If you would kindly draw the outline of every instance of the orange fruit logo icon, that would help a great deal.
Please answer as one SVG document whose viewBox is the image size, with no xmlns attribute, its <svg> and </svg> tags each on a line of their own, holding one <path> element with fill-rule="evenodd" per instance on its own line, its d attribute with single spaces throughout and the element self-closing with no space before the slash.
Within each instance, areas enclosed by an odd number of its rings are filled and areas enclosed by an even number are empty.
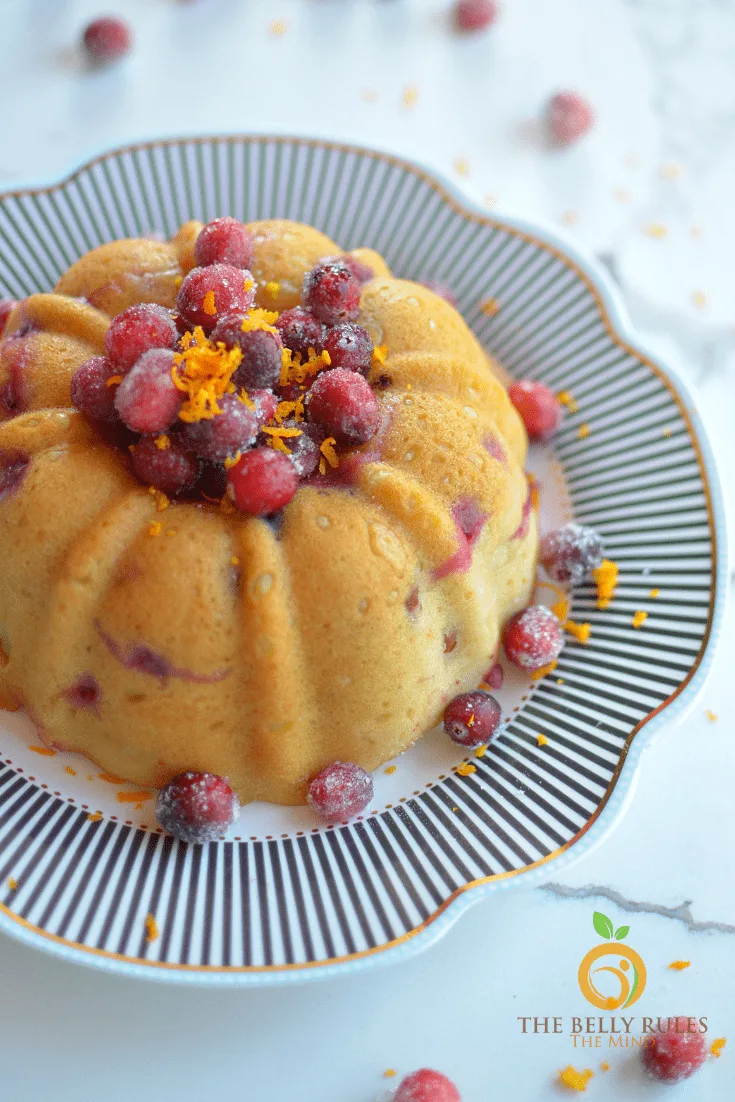
<svg viewBox="0 0 735 1102">
<path fill-rule="evenodd" d="M 621 942 L 629 932 L 628 925 L 616 929 L 610 919 L 599 911 L 593 914 L 593 924 L 597 933 L 608 940 L 594 947 L 584 957 L 579 967 L 578 978 L 579 987 L 586 1000 L 599 1009 L 613 1011 L 629 1007 L 639 999 L 646 987 L 646 970 L 644 962 L 637 952 Z"/>
</svg>

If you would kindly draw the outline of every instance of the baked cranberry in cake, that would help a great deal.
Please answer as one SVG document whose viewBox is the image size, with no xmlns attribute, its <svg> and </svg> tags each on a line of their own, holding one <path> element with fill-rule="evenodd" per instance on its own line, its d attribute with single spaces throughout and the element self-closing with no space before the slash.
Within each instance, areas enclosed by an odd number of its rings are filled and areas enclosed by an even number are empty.
<svg viewBox="0 0 735 1102">
<path fill-rule="evenodd" d="M 364 327 L 351 321 L 333 326 L 327 333 L 324 343 L 324 349 L 329 355 L 331 368 L 343 368 L 367 375 L 371 367 L 374 345 L 369 333 Z"/>
<path fill-rule="evenodd" d="M 306 406 L 309 420 L 321 425 L 339 444 L 356 445 L 365 443 L 376 434 L 380 421 L 380 410 L 372 389 L 361 374 L 341 368 L 323 372 L 317 377 L 306 398 Z"/>
<path fill-rule="evenodd" d="M 308 789 L 308 801 L 315 811 L 328 821 L 338 822 L 346 820 L 365 810 L 373 800 L 374 786 L 372 775 L 354 763 L 334 762 L 319 773 L 311 782 Z"/>
<path fill-rule="evenodd" d="M 215 264 L 225 264 L 242 269 L 249 269 L 253 259 L 254 245 L 251 233 L 242 223 L 232 217 L 228 216 L 216 219 L 204 226 L 196 240 L 194 248 L 194 257 L 197 266 L 207 266 Z"/>
<path fill-rule="evenodd" d="M 161 348 L 173 349 L 179 336 L 176 327 L 169 311 L 158 305 L 150 303 L 132 305 L 113 318 L 105 337 L 105 349 L 107 356 L 118 373 L 125 373 L 134 365 L 143 353 L 152 349 Z"/>
<path fill-rule="evenodd" d="M 304 275 L 302 300 L 318 319 L 328 325 L 335 325 L 341 322 L 354 320 L 359 312 L 360 300 L 360 284 L 342 259 L 321 262 Z"/>
<path fill-rule="evenodd" d="M 495 735 L 502 718 L 502 711 L 497 699 L 485 690 L 479 689 L 457 695 L 447 706 L 444 713 L 443 722 L 445 731 L 454 742 L 466 747 L 474 747 L 487 743 Z"/>
<path fill-rule="evenodd" d="M 83 44 L 90 58 L 99 63 L 109 63 L 122 57 L 128 53 L 132 44 L 132 33 L 127 23 L 118 17 L 109 16 L 99 18 L 91 22 L 86 28 L 83 35 Z"/>
<path fill-rule="evenodd" d="M 543 383 L 526 380 L 512 383 L 507 390 L 512 403 L 520 415 L 530 439 L 542 441 L 548 439 L 559 427 L 562 417 L 562 410 L 552 390 Z"/>
<path fill-rule="evenodd" d="M 326 334 L 326 327 L 310 311 L 300 306 L 282 312 L 275 323 L 281 334 L 283 344 L 293 352 L 306 357 L 311 347 L 317 353 L 322 351 Z"/>
<path fill-rule="evenodd" d="M 0 299 L 0 336 L 1 338 L 7 324 L 11 311 L 16 304 L 15 300 L 9 299 Z"/>
<path fill-rule="evenodd" d="M 163 349 L 155 349 L 144 353 L 122 380 L 115 395 L 115 407 L 123 423 L 133 431 L 143 433 L 161 433 L 171 426 L 176 419 L 182 403 L 182 393 L 173 382 L 174 352 Z"/>
<path fill-rule="evenodd" d="M 515 615 L 507 624 L 504 635 L 504 646 L 507 657 L 517 668 L 529 672 L 538 670 L 552 662 L 557 658 L 563 647 L 563 633 L 557 617 L 546 606 L 537 605 L 529 607 Z"/>
<path fill-rule="evenodd" d="M 266 516 L 284 507 L 293 497 L 298 487 L 298 474 L 294 465 L 285 453 L 264 446 L 255 448 L 245 453 L 236 464 L 228 470 L 228 492 L 237 508 L 252 516 Z"/>
<path fill-rule="evenodd" d="M 98 356 L 88 360 L 79 367 L 72 378 L 70 389 L 71 401 L 74 407 L 94 420 L 112 422 L 117 421 L 118 415 L 115 405 L 115 385 L 107 385 L 109 378 L 115 374 L 115 369 L 107 358 Z"/>
<path fill-rule="evenodd" d="M 227 780 L 211 773 L 185 772 L 173 778 L 159 791 L 156 803 L 156 816 L 160 825 L 173 836 L 186 843 L 200 844 L 215 840 L 233 824 L 239 813 L 239 802 Z"/>
<path fill-rule="evenodd" d="M 253 303 L 255 284 L 250 272 L 227 264 L 216 263 L 206 267 L 196 267 L 185 276 L 177 295 L 176 306 L 183 318 L 192 325 L 199 325 L 207 332 L 211 331 L 222 317 L 239 314 L 243 316 Z"/>
<path fill-rule="evenodd" d="M 183 445 L 199 457 L 211 462 L 220 462 L 252 446 L 255 442 L 259 427 L 259 419 L 256 409 L 244 403 L 237 394 L 226 394 L 218 400 L 221 412 L 210 419 L 203 419 L 182 425 L 180 434 Z"/>
<path fill-rule="evenodd" d="M 143 482 L 153 486 L 170 497 L 192 489 L 200 474 L 201 464 L 189 450 L 176 438 L 142 437 L 132 450 L 132 464 L 136 475 Z"/>
</svg>

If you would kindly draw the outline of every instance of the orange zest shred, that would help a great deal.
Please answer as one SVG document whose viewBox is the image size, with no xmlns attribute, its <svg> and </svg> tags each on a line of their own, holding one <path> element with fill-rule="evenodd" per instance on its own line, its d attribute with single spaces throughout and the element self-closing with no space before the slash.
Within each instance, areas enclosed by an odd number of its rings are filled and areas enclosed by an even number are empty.
<svg viewBox="0 0 735 1102">
<path fill-rule="evenodd" d="M 41 755 L 46 756 L 55 756 L 57 752 L 56 750 L 45 747 L 39 746 L 30 746 L 29 749 L 34 752 Z"/>
<path fill-rule="evenodd" d="M 155 941 L 159 938 L 160 934 L 159 928 L 155 918 L 152 913 L 148 913 L 145 920 L 146 938 L 147 942 L 151 943 Z"/>
<path fill-rule="evenodd" d="M 326 461 L 323 456 L 319 460 L 319 470 L 322 475 L 326 475 L 327 466 Z"/>
<path fill-rule="evenodd" d="M 537 737 L 537 744 L 540 748 L 549 743 L 549 739 L 543 734 L 539 734 Z"/>
<path fill-rule="evenodd" d="M 597 587 L 597 608 L 603 610 L 608 607 L 615 594 L 619 572 L 617 564 L 610 560 L 604 558 L 599 567 L 593 569 L 593 577 Z"/>
<path fill-rule="evenodd" d="M 390 1078 L 395 1077 L 397 1073 L 395 1069 L 389 1068 L 384 1071 L 384 1078 Z"/>
<path fill-rule="evenodd" d="M 268 281 L 265 286 L 265 293 L 272 298 L 276 298 L 280 291 L 280 283 L 277 281 Z"/>
<path fill-rule="evenodd" d="M 727 1042 L 726 1038 L 722 1037 L 714 1040 L 710 1048 L 710 1052 L 714 1057 L 719 1058 Z"/>
<path fill-rule="evenodd" d="M 500 303 L 498 299 L 494 297 L 492 297 L 483 301 L 480 306 L 481 312 L 485 315 L 491 318 L 497 315 L 500 309 Z"/>
<path fill-rule="evenodd" d="M 160 512 L 164 511 L 170 504 L 168 497 L 161 491 L 150 485 L 149 489 L 149 493 L 155 498 L 157 511 Z"/>
<path fill-rule="evenodd" d="M 122 381 L 124 375 L 116 374 L 109 377 L 106 381 L 106 386 L 110 387 L 115 385 L 119 385 Z"/>
<path fill-rule="evenodd" d="M 579 425 L 577 432 L 578 437 L 581 441 L 585 439 L 590 435 L 591 430 L 590 426 L 588 422 L 584 422 Z"/>
<path fill-rule="evenodd" d="M 336 441 L 334 437 L 328 437 L 320 444 L 320 451 L 332 468 L 336 468 L 339 464 L 339 460 L 335 450 Z"/>
<path fill-rule="evenodd" d="M 278 425 L 267 425 L 263 427 L 263 431 L 267 436 L 266 444 L 275 450 L 290 455 L 291 451 L 285 441 L 302 435 L 302 430 Z"/>
<path fill-rule="evenodd" d="M 210 316 L 216 315 L 217 311 L 215 300 L 215 295 L 213 290 L 210 290 L 205 293 L 202 303 L 202 308 L 203 312 Z"/>
<path fill-rule="evenodd" d="M 282 354 L 282 365 L 280 379 L 280 386 L 286 386 L 294 384 L 303 384 L 308 377 L 316 374 L 331 364 L 331 360 L 327 352 L 317 353 L 311 346 L 308 351 L 307 360 L 303 361 L 299 353 L 292 353 L 290 349 L 284 348 Z"/>
<path fill-rule="evenodd" d="M 65 768 L 65 772 L 68 774 L 72 776 L 76 776 L 77 775 L 77 771 L 72 768 L 71 766 L 67 765 Z"/>
<path fill-rule="evenodd" d="M 238 556 L 233 555 L 231 558 L 231 565 L 235 566 L 239 566 L 240 564 L 240 560 Z"/>
<path fill-rule="evenodd" d="M 386 767 L 384 771 L 384 773 L 388 775 L 392 775 L 396 771 L 397 767 L 395 765 L 391 765 L 387 767 Z"/>
<path fill-rule="evenodd" d="M 569 1064 L 565 1069 L 559 1071 L 559 1083 L 573 1090 L 580 1092 L 586 1091 L 589 1080 L 593 1077 L 594 1073 L 589 1068 L 583 1071 L 579 1071 Z"/>
<path fill-rule="evenodd" d="M 705 713 L 706 717 L 712 722 L 716 722 L 718 719 L 718 715 L 711 710 L 706 708 Z"/>
<path fill-rule="evenodd" d="M 566 620 L 563 625 L 564 629 L 582 644 L 587 644 L 591 634 L 591 623 L 583 623 L 579 624 L 571 620 Z"/>
<path fill-rule="evenodd" d="M 573 414 L 579 412 L 579 406 L 570 390 L 563 390 L 556 395 L 558 402 L 569 410 L 569 412 Z"/>
<path fill-rule="evenodd" d="M 608 1062 L 607 1061 L 603 1061 L 600 1066 L 602 1071 L 606 1072 L 610 1070 L 610 1066 Z"/>
<path fill-rule="evenodd" d="M 539 680 L 543 678 L 553 671 L 557 666 L 558 663 L 556 659 L 550 663 L 542 667 L 531 674 L 532 680 Z"/>
<path fill-rule="evenodd" d="M 534 510 L 538 511 L 540 504 L 540 486 L 534 475 L 530 472 L 526 472 L 527 481 L 528 483 L 531 501 L 531 504 Z"/>
<path fill-rule="evenodd" d="M 18 883 L 16 879 L 10 876 L 7 881 L 7 886 L 10 891 L 17 891 Z"/>
<path fill-rule="evenodd" d="M 476 766 L 469 762 L 464 762 L 458 766 L 456 771 L 459 776 L 466 777 L 476 772 Z"/>
<path fill-rule="evenodd" d="M 637 610 L 634 615 L 631 622 L 634 629 L 639 629 L 644 624 L 648 617 L 648 613 L 643 610 Z"/>
<path fill-rule="evenodd" d="M 257 408 L 255 402 L 253 402 L 245 389 L 241 388 L 240 392 L 236 395 L 239 401 L 249 409 L 254 410 Z"/>
<path fill-rule="evenodd" d="M 680 971 L 690 967 L 691 963 L 690 961 L 677 960 L 670 963 L 667 967 L 671 970 Z"/>
<path fill-rule="evenodd" d="M 373 364 L 383 365 L 386 361 L 388 353 L 387 345 L 382 344 L 374 347 L 372 356 Z"/>
<path fill-rule="evenodd" d="M 154 443 L 157 449 L 161 450 L 165 450 L 169 449 L 171 445 L 170 439 L 167 435 L 163 434 L 158 436 L 154 439 Z"/>
<path fill-rule="evenodd" d="M 179 418 L 188 423 L 212 419 L 222 411 L 218 401 L 227 393 L 233 393 L 236 388 L 231 378 L 239 366 L 243 355 L 238 346 L 228 350 L 222 342 L 213 343 L 206 335 L 201 327 L 197 326 L 192 333 L 185 333 L 180 342 L 182 351 L 175 353 L 172 378 L 177 388 L 187 396 L 179 412 Z"/>
<path fill-rule="evenodd" d="M 232 456 L 229 456 L 224 459 L 223 463 L 224 467 L 228 470 L 235 466 L 240 460 L 243 454 L 239 451 Z"/>
<path fill-rule="evenodd" d="M 277 311 L 271 311 L 260 308 L 253 308 L 243 320 L 240 327 L 242 332 L 248 332 L 256 330 L 265 330 L 278 335 L 278 331 L 274 324 L 279 315 Z"/>
<path fill-rule="evenodd" d="M 660 594 L 660 589 L 656 587 L 650 590 L 649 594 L 649 598 L 654 599 L 658 598 Z"/>
<path fill-rule="evenodd" d="M 152 793 L 148 791 L 131 791 L 127 792 L 117 792 L 117 800 L 122 803 L 136 803 L 153 798 L 152 797 Z"/>
<path fill-rule="evenodd" d="M 87 820 L 91 822 L 98 822 L 102 820 L 103 816 L 102 812 L 98 811 L 96 812 L 87 814 Z"/>
<path fill-rule="evenodd" d="M 293 419 L 300 423 L 304 420 L 305 413 L 304 406 L 304 398 L 302 394 L 295 401 L 283 401 L 278 403 L 275 415 L 275 420 L 279 423 L 287 419 Z"/>
<path fill-rule="evenodd" d="M 484 757 L 486 753 L 488 748 L 488 744 L 485 744 L 478 747 L 474 750 L 474 756 L 480 759 Z"/>
<path fill-rule="evenodd" d="M 161 522 L 152 522 L 149 527 L 148 532 L 148 536 L 155 537 L 161 534 L 162 526 Z"/>
</svg>

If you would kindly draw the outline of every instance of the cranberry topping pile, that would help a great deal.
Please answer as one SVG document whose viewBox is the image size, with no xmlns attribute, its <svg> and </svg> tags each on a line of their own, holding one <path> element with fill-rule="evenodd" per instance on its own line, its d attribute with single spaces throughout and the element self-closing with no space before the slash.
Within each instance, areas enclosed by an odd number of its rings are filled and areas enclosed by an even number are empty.
<svg viewBox="0 0 735 1102">
<path fill-rule="evenodd" d="M 303 304 L 280 314 L 255 307 L 255 281 L 250 271 L 254 248 L 250 230 L 232 217 L 211 221 L 200 233 L 195 246 L 196 265 L 180 283 L 175 313 L 149 303 L 131 306 L 113 319 L 105 340 L 105 357 L 94 357 L 76 370 L 71 387 L 73 405 L 98 424 L 119 424 L 120 446 L 130 451 L 130 466 L 139 479 L 168 496 L 186 493 L 211 501 L 213 487 L 227 495 L 228 505 L 253 516 L 269 516 L 285 506 L 295 494 L 301 480 L 325 474 L 341 461 L 337 450 L 363 445 L 376 434 L 381 419 L 378 401 L 367 379 L 373 360 L 374 344 L 367 330 L 357 323 L 362 283 L 373 276 L 371 270 L 353 258 L 327 257 L 304 277 Z"/>
</svg>

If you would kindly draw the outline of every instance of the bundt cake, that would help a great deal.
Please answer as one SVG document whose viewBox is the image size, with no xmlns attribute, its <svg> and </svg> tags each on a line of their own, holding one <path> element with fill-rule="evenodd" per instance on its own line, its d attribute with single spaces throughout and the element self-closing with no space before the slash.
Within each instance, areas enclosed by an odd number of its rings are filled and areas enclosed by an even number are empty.
<svg viewBox="0 0 735 1102">
<path fill-rule="evenodd" d="M 310 779 L 333 762 L 352 762 L 372 771 L 437 723 L 448 700 L 462 689 L 474 689 L 493 660 L 504 622 L 527 605 L 534 583 L 538 538 L 524 466 L 527 434 L 495 369 L 457 311 L 427 287 L 393 277 L 383 259 L 367 248 L 347 254 L 315 228 L 283 220 L 241 224 L 223 218 L 206 227 L 188 222 L 172 241 L 120 240 L 95 248 L 64 273 L 53 293 L 33 295 L 12 308 L 0 345 L 0 687 L 3 699 L 26 708 L 49 746 L 82 752 L 107 771 L 142 785 L 161 786 L 186 769 L 227 777 L 242 801 L 304 802 Z"/>
</svg>

